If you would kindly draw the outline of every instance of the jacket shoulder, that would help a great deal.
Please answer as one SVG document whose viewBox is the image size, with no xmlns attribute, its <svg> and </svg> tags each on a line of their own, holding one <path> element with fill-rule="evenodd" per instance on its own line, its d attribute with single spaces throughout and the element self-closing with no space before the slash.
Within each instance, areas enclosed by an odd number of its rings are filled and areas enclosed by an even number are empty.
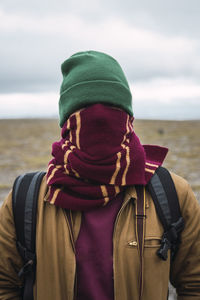
<svg viewBox="0 0 200 300">
<path fill-rule="evenodd" d="M 170 172 L 171 175 L 174 183 L 175 185 L 176 191 L 178 196 L 179 202 L 181 209 L 182 210 L 187 203 L 190 202 L 195 202 L 198 206 L 198 202 L 196 198 L 189 183 L 182 177 L 172 172 Z"/>
</svg>

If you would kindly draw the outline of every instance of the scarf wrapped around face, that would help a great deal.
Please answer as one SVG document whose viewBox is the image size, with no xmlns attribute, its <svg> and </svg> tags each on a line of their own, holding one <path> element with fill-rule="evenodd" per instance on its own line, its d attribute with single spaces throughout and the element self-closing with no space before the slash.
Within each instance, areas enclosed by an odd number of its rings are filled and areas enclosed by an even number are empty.
<svg viewBox="0 0 200 300">
<path fill-rule="evenodd" d="M 47 201 L 63 208 L 75 210 L 87 210 L 104 205 L 111 200 L 127 186 L 139 184 L 145 185 L 149 180 L 159 165 L 161 165 L 167 152 L 166 148 L 155 146 L 142 146 L 138 138 L 133 131 L 133 118 L 122 110 L 101 104 L 96 104 L 78 111 L 71 115 L 62 128 L 62 137 L 60 141 L 53 144 L 52 149 L 53 159 L 50 161 L 47 173 L 47 183 L 49 187 L 49 196 Z M 148 157 L 149 152 L 153 160 Z"/>
</svg>

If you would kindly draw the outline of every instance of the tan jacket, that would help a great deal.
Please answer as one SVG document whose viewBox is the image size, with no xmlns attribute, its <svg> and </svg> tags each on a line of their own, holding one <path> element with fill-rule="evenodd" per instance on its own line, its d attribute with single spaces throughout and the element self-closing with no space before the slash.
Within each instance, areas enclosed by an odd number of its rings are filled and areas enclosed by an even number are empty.
<svg viewBox="0 0 200 300">
<path fill-rule="evenodd" d="M 178 254 L 170 269 L 170 258 L 166 261 L 161 260 L 156 254 L 163 233 L 163 229 L 156 214 L 154 205 L 149 194 L 146 195 L 146 213 L 144 257 L 144 275 L 143 300 L 167 300 L 169 278 L 177 290 L 179 300 L 187 300 L 200 299 L 200 207 L 191 189 L 185 180 L 172 173 L 178 194 L 182 213 L 185 223 L 185 228 L 182 234 L 182 240 Z M 54 206 L 44 201 L 46 190 L 46 179 L 44 178 L 41 186 L 38 205 L 36 246 L 37 250 L 37 261 L 36 280 L 34 290 L 34 300 L 74 300 L 76 288 L 75 280 L 76 276 L 76 264 L 74 250 L 74 243 L 68 220 L 63 209 Z M 115 300 L 139 300 L 139 277 L 140 267 L 135 228 L 135 202 L 137 198 L 134 186 L 133 187 L 127 190 L 124 202 L 117 216 L 114 228 L 113 241 L 113 255 L 114 289 Z M 11 192 L 0 210 L 0 300 L 20 300 L 18 287 L 22 284 L 16 274 L 22 266 L 22 262 L 17 251 L 15 243 L 15 231 L 13 223 Z M 73 234 L 76 241 L 80 229 L 81 219 L 81 212 L 73 212 Z"/>
</svg>

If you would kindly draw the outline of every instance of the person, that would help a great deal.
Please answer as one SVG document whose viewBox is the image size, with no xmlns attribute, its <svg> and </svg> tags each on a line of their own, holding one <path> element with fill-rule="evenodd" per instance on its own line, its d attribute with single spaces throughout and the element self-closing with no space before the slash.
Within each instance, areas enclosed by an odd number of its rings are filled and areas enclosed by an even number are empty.
<svg viewBox="0 0 200 300">
<path fill-rule="evenodd" d="M 169 254 L 166 261 L 160 259 L 156 253 L 160 245 L 163 233 L 163 227 L 160 222 L 150 194 L 145 187 L 157 169 L 163 163 L 168 149 L 158 146 L 142 145 L 133 128 L 132 96 L 125 76 L 118 62 L 109 55 L 95 51 L 87 51 L 74 54 L 62 64 L 63 82 L 61 86 L 59 105 L 59 112 L 61 132 L 61 139 L 52 146 L 52 158 L 48 166 L 47 174 L 43 179 L 40 189 L 38 200 L 36 242 L 37 267 L 34 288 L 34 300 L 74 300 L 130 300 L 134 299 L 153 300 L 167 299 L 169 279 L 176 289 L 179 300 L 200 299 L 200 207 L 188 183 L 176 174 L 171 173 L 177 192 L 182 215 L 185 225 L 176 257 L 172 263 Z M 16 248 L 16 236 L 13 218 L 12 203 L 12 193 L 11 191 L 0 209 L 0 300 L 21 299 L 20 288 L 23 284 L 23 278 L 19 278 L 17 274 L 24 264 Z M 140 260 L 137 232 L 136 213 L 140 198 L 136 190 L 138 185 L 143 187 L 145 204 L 144 235 L 144 249 Z"/>
</svg>

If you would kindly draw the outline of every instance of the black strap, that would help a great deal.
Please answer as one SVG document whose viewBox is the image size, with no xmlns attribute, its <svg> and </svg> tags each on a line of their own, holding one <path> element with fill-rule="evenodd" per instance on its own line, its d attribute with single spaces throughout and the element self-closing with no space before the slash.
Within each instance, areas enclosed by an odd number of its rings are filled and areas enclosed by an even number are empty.
<svg viewBox="0 0 200 300">
<path fill-rule="evenodd" d="M 146 216 L 145 211 L 145 200 L 146 202 L 145 195 L 145 187 L 142 185 L 136 185 L 137 199 L 136 203 L 135 201 L 136 207 L 136 235 L 138 244 L 138 248 L 140 260 L 140 267 L 139 286 L 139 300 L 143 299 L 142 298 L 143 288 L 143 279 L 144 257 L 143 253 L 144 249 L 144 240 L 145 224 L 145 220 Z"/>
<path fill-rule="evenodd" d="M 165 168 L 163 167 L 159 167 L 161 168 L 158 168 L 156 173 L 157 173 L 163 186 L 165 192 L 168 200 L 171 217 L 171 218 L 173 221 L 174 222 L 178 221 L 181 215 L 181 212 L 178 197 L 175 186 L 169 171 Z"/>
<path fill-rule="evenodd" d="M 162 167 L 159 167 L 148 184 L 148 189 L 151 195 L 154 202 L 157 213 L 162 224 L 164 228 L 164 233 L 162 239 L 161 246 L 157 253 L 160 258 L 166 260 L 168 256 L 168 250 L 171 249 L 171 257 L 173 260 L 178 249 L 178 246 L 180 242 L 180 234 L 184 227 L 184 222 L 181 214 L 178 197 L 174 183 L 168 170 Z"/>
<path fill-rule="evenodd" d="M 18 275 L 20 276 L 24 275 L 24 293 L 23 300 L 33 300 L 33 286 L 35 278 L 36 257 L 35 250 L 36 225 L 37 203 L 38 196 L 42 179 L 46 172 L 35 172 L 33 173 L 27 173 L 16 178 L 13 187 L 12 199 L 14 220 L 16 229 L 17 247 L 21 256 L 24 261 L 24 265 L 20 271 Z"/>
</svg>

